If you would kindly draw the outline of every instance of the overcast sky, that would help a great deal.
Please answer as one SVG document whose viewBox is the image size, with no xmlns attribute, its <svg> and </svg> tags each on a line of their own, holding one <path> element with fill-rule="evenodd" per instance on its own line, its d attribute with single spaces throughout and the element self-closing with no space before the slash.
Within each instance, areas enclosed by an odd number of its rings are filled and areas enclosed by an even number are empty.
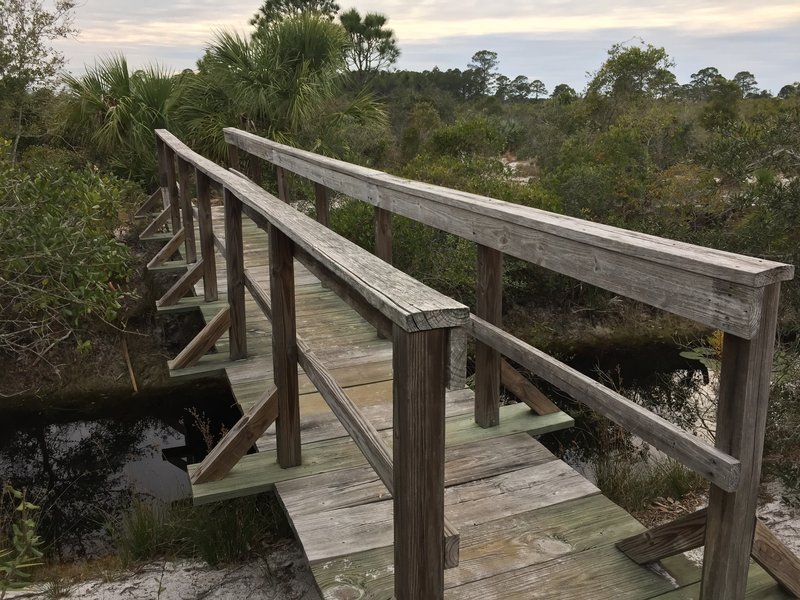
<svg viewBox="0 0 800 600">
<path fill-rule="evenodd" d="M 600 67 L 611 45 L 638 37 L 654 45 L 664 47 L 676 63 L 676 75 L 683 84 L 694 71 L 713 65 L 729 78 L 742 69 L 754 73 L 761 87 L 776 93 L 784 84 L 800 80 L 800 0 L 539 0 L 508 1 L 466 0 L 340 0 L 342 8 L 384 12 L 396 33 L 402 53 L 397 69 L 464 68 L 474 52 L 483 49 L 498 52 L 501 72 L 513 78 L 517 74 L 544 81 L 549 89 L 563 81 L 581 91 L 587 82 L 586 74 Z M 191 68 L 216 29 L 225 28 L 247 31 L 249 19 L 260 5 L 258 0 L 86 0 L 76 9 L 77 38 L 60 43 L 72 72 L 80 72 L 97 57 L 113 52 L 122 52 L 135 67 L 154 61 L 175 69 Z"/>
</svg>

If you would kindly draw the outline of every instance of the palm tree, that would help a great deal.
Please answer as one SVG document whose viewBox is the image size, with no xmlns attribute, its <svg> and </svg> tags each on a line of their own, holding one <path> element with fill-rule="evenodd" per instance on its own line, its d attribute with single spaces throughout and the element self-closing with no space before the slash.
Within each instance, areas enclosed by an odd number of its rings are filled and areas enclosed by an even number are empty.
<svg viewBox="0 0 800 600">
<path fill-rule="evenodd" d="M 94 152 L 99 159 L 119 174 L 134 179 L 151 179 L 156 171 L 156 165 L 153 130 L 157 128 L 169 128 L 174 125 L 174 109 L 180 97 L 180 76 L 154 64 L 131 73 L 126 58 L 121 55 L 112 55 L 102 59 L 80 77 L 66 76 L 65 81 L 69 97 L 67 126 L 70 133 Z"/>
<path fill-rule="evenodd" d="M 342 96 L 345 80 L 345 55 L 349 41 L 342 27 L 316 14 L 302 14 L 277 23 L 262 35 L 246 39 L 235 33 L 219 32 L 198 64 L 198 73 L 186 78 L 179 113 L 191 145 L 201 152 L 219 160 L 226 159 L 227 149 L 220 130 L 226 126 L 236 126 L 279 141 L 321 151 L 326 149 L 326 134 L 344 118 L 354 118 L 361 122 L 383 123 L 386 115 L 369 94 L 362 93 L 347 101 Z"/>
</svg>

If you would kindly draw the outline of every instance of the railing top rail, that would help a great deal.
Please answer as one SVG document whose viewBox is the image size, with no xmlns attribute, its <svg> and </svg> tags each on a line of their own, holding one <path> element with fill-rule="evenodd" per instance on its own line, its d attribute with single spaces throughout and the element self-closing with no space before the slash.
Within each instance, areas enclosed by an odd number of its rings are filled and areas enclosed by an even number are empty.
<svg viewBox="0 0 800 600">
<path fill-rule="evenodd" d="M 293 242 L 330 271 L 398 326 L 409 332 L 461 326 L 469 321 L 469 311 L 466 306 L 432 289 L 395 268 L 279 200 L 249 180 L 212 162 L 193 151 L 167 130 L 159 129 L 155 134 L 182 159 L 192 165 L 231 192 L 247 207 L 250 215 L 261 218 L 287 235 Z"/>
<path fill-rule="evenodd" d="M 412 191 L 423 197 L 442 202 L 458 202 L 472 204 L 475 214 L 490 216 L 496 213 L 503 213 L 524 222 L 527 226 L 575 240 L 687 270 L 692 270 L 715 278 L 757 287 L 792 279 L 794 266 L 786 264 L 677 241 L 524 206 L 453 189 L 399 177 L 377 170 L 356 165 L 289 146 L 234 128 L 224 128 L 226 141 L 237 144 L 245 141 L 258 144 L 277 153 L 302 159 L 325 169 L 350 175 L 388 189 Z"/>
</svg>

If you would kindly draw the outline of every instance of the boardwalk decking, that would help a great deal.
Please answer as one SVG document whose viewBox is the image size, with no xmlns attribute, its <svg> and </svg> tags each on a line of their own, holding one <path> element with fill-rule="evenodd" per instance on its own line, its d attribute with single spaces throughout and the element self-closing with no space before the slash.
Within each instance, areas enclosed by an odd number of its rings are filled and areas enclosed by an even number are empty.
<svg viewBox="0 0 800 600">
<path fill-rule="evenodd" d="M 512 598 L 617 599 L 661 598 L 668 600 L 699 598 L 700 571 L 681 556 L 663 562 L 667 570 L 639 567 L 613 546 L 617 540 L 645 530 L 634 518 L 600 494 L 598 489 L 529 436 L 570 426 L 571 419 L 562 413 L 536 417 L 525 405 L 502 406 L 500 426 L 483 430 L 473 423 L 474 395 L 468 388 L 447 393 L 445 513 L 461 534 L 460 565 L 445 572 L 445 598 L 474 599 Z M 392 503 L 388 492 L 310 382 L 302 373 L 300 379 L 303 466 L 281 470 L 275 460 L 275 435 L 269 431 L 256 442 L 260 453 L 245 456 L 223 480 L 192 486 L 195 503 L 210 502 L 275 489 L 306 554 L 323 597 L 340 600 L 360 598 L 389 599 L 393 596 Z M 392 443 L 392 342 L 379 338 L 373 328 L 298 263 L 295 264 L 298 334 L 305 339 L 373 425 Z M 238 404 L 247 411 L 272 383 L 270 323 L 247 295 L 248 360 L 228 362 L 226 335 L 216 345 L 217 353 L 204 357 L 197 366 L 180 371 L 183 376 L 224 368 Z M 245 265 L 266 290 L 269 286 L 266 234 L 244 218 Z M 760 567 L 751 567 L 748 599 L 789 599 Z M 202 303 L 202 286 L 197 285 L 198 298 L 188 298 L 166 311 L 198 306 L 209 321 L 224 304 L 224 293 L 219 302 Z M 225 290 L 224 261 L 218 261 L 219 290 Z M 215 228 L 222 233 L 222 210 L 214 209 Z"/>
</svg>

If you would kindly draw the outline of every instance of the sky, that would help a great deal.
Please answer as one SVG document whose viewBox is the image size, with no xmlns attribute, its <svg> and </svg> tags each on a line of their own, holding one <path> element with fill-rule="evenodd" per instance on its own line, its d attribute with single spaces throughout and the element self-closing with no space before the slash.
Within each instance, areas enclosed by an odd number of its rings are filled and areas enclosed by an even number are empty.
<svg viewBox="0 0 800 600">
<path fill-rule="evenodd" d="M 731 79 L 740 70 L 753 72 L 761 88 L 777 93 L 784 84 L 800 81 L 800 0 L 578 0 L 524 0 L 518 1 L 454 0 L 338 0 L 344 10 L 353 6 L 361 12 L 378 11 L 388 16 L 402 52 L 397 69 L 465 68 L 476 51 L 487 49 L 498 53 L 500 72 L 512 78 L 519 75 L 542 80 L 550 90 L 559 83 L 567 83 L 579 91 L 586 86 L 587 74 L 598 70 L 612 44 L 639 39 L 665 48 L 677 65 L 674 70 L 680 83 L 688 82 L 691 74 L 710 65 Z M 260 4 L 258 0 L 82 0 L 75 13 L 78 35 L 57 45 L 68 60 L 68 70 L 79 74 L 98 57 L 121 51 L 135 67 L 154 62 L 178 70 L 192 67 L 216 29 L 249 30 L 248 21 Z"/>
</svg>

